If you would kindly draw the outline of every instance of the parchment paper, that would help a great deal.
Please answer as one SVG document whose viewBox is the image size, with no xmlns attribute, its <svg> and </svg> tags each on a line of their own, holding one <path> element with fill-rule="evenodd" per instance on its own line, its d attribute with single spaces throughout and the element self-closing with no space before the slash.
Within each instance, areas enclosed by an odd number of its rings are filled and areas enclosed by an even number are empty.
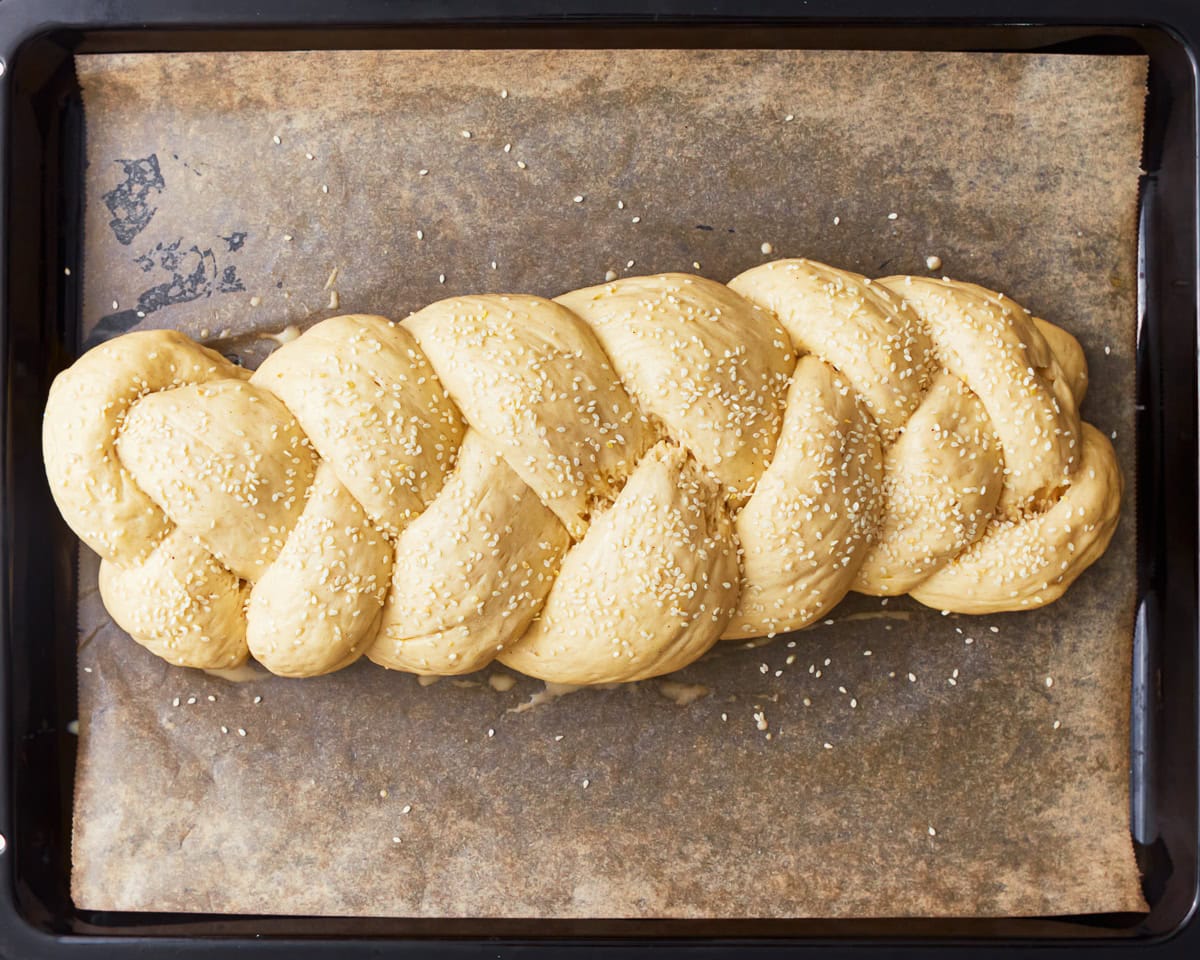
<svg viewBox="0 0 1200 960">
<path fill-rule="evenodd" d="M 74 829 L 74 900 L 93 909 L 390 916 L 719 917 L 1056 914 L 1144 909 L 1127 826 L 1129 669 L 1134 601 L 1133 441 L 1136 197 L 1146 65 L 1142 59 L 1039 55 L 753 51 L 431 51 L 425 52 L 95 56 L 77 60 L 86 111 L 88 160 L 83 324 L 90 343 L 132 327 L 175 326 L 253 362 L 274 344 L 243 335 L 357 310 L 397 316 L 454 292 L 517 291 L 551 295 L 618 274 L 686 269 L 723 280 L 769 256 L 806 255 L 874 275 L 921 271 L 934 255 L 945 273 L 997 288 L 1081 337 L 1093 372 L 1084 415 L 1114 435 L 1129 489 L 1113 547 L 1058 603 L 1043 611 L 981 618 L 938 615 L 911 602 L 851 596 L 825 624 L 755 649 L 730 643 L 677 678 L 711 691 L 683 707 L 660 682 L 580 692 L 515 713 L 542 686 L 524 678 L 504 692 L 487 685 L 502 669 L 430 686 L 365 663 L 321 680 L 233 682 L 165 666 L 111 625 L 95 596 L 95 559 L 81 562 L 80 742 Z"/>
</svg>

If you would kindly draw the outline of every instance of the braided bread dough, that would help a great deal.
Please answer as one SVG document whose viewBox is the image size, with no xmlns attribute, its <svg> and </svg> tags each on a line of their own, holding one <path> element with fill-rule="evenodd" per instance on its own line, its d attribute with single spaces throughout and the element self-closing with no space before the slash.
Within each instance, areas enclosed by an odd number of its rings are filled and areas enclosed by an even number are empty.
<svg viewBox="0 0 1200 960">
<path fill-rule="evenodd" d="M 117 624 L 172 664 L 209 668 L 234 666 L 252 656 L 278 675 L 313 676 L 342 668 L 363 655 L 388 668 L 437 675 L 473 672 L 494 659 L 546 681 L 580 684 L 630 681 L 675 671 L 704 654 L 718 639 L 770 635 L 803 627 L 824 615 L 850 590 L 885 596 L 906 593 L 937 609 L 976 613 L 1037 607 L 1055 600 L 1107 548 L 1117 521 L 1123 482 L 1109 441 L 1077 414 L 1088 382 L 1082 351 L 1073 337 L 993 292 L 967 283 L 912 277 L 872 280 L 810 260 L 782 260 L 750 269 L 726 285 L 682 273 L 625 279 L 546 300 L 529 296 L 463 296 L 434 303 L 400 323 L 358 314 L 327 319 L 273 353 L 253 375 L 172 330 L 129 333 L 84 354 L 51 388 L 44 421 L 45 464 L 53 495 L 68 524 L 101 558 L 100 593 Z"/>
</svg>

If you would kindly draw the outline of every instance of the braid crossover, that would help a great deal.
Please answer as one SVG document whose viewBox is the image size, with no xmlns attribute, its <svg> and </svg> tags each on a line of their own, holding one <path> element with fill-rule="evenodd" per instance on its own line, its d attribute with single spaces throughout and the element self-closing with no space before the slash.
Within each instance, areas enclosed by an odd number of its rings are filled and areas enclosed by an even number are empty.
<svg viewBox="0 0 1200 960">
<path fill-rule="evenodd" d="M 303 677 L 339 670 L 364 655 L 384 667 L 429 675 L 467 674 L 494 660 L 543 680 L 580 685 L 632 681 L 680 670 L 720 639 L 768 636 L 801 628 L 824 616 L 850 590 L 881 596 L 906 594 L 938 610 L 979 613 L 1032 608 L 1054 601 L 1107 547 L 1117 522 L 1123 482 L 1110 441 L 1077 414 L 1088 383 L 1083 351 L 1073 337 L 999 294 L 968 283 L 904 276 L 876 280 L 807 260 L 781 260 L 750 269 L 726 285 L 683 273 L 624 279 L 546 299 L 521 295 L 459 296 L 428 306 L 399 323 L 366 314 L 327 318 L 274 352 L 253 374 L 173 330 L 129 333 L 91 350 L 55 380 L 44 416 L 44 455 L 51 490 L 67 523 L 102 559 L 99 590 L 113 619 L 136 640 L 172 664 L 205 668 L 235 667 L 250 655 L 275 674 Z"/>
</svg>

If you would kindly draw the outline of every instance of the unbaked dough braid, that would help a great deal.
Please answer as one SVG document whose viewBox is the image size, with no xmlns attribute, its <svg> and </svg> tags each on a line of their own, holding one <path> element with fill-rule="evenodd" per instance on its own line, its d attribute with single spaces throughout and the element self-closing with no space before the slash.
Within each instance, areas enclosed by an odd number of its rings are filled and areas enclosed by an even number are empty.
<svg viewBox="0 0 1200 960">
<path fill-rule="evenodd" d="M 175 665 L 231 667 L 251 656 L 281 676 L 311 676 L 339 669 L 364 655 L 384 667 L 432 675 L 469 673 L 494 660 L 546 681 L 579 684 L 631 681 L 675 671 L 704 654 L 720 638 L 767 636 L 804 627 L 828 612 L 850 590 L 883 596 L 907 593 L 936 609 L 973 613 L 1030 608 L 1052 602 L 1106 549 L 1117 522 L 1123 482 L 1109 440 L 1078 417 L 1088 374 L 1075 338 L 996 293 L 971 284 L 917 277 L 868 278 L 807 260 L 782 260 L 748 270 L 726 285 L 682 273 L 625 279 L 547 299 L 528 296 L 461 296 L 437 302 L 399 323 L 360 314 L 324 320 L 273 353 L 253 375 L 172 330 L 130 333 L 92 350 L 56 379 L 46 408 L 43 450 L 52 492 L 67 522 L 102 559 L 99 588 L 111 616 L 135 639 Z"/>
</svg>

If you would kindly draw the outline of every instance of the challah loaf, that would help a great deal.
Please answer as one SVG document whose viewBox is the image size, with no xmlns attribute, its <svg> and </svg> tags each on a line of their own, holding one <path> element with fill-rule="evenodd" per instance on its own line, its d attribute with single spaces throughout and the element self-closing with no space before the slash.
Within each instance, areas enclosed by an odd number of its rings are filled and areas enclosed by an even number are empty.
<svg viewBox="0 0 1200 960">
<path fill-rule="evenodd" d="M 1123 483 L 1109 440 L 1077 415 L 1088 380 L 1082 351 L 1074 338 L 1000 295 L 971 284 L 913 276 L 874 280 L 807 260 L 781 260 L 750 269 L 726 285 L 682 273 L 624 279 L 546 300 L 530 296 L 461 296 L 435 303 L 398 324 L 377 316 L 334 316 L 278 349 L 252 374 L 174 331 L 132 332 L 91 350 L 54 381 L 44 417 L 44 454 L 51 490 L 67 523 L 101 558 L 100 590 L 113 619 L 135 639 L 175 665 L 231 667 L 252 656 L 278 675 L 310 676 L 338 670 L 364 655 L 385 667 L 432 675 L 473 672 L 493 660 L 548 681 L 576 684 L 630 681 L 675 671 L 704 654 L 718 639 L 768 636 L 803 627 L 826 614 L 850 590 L 883 596 L 907 593 L 936 609 L 976 613 L 1037 607 L 1055 600 L 1106 548 L 1116 526 Z"/>
</svg>

